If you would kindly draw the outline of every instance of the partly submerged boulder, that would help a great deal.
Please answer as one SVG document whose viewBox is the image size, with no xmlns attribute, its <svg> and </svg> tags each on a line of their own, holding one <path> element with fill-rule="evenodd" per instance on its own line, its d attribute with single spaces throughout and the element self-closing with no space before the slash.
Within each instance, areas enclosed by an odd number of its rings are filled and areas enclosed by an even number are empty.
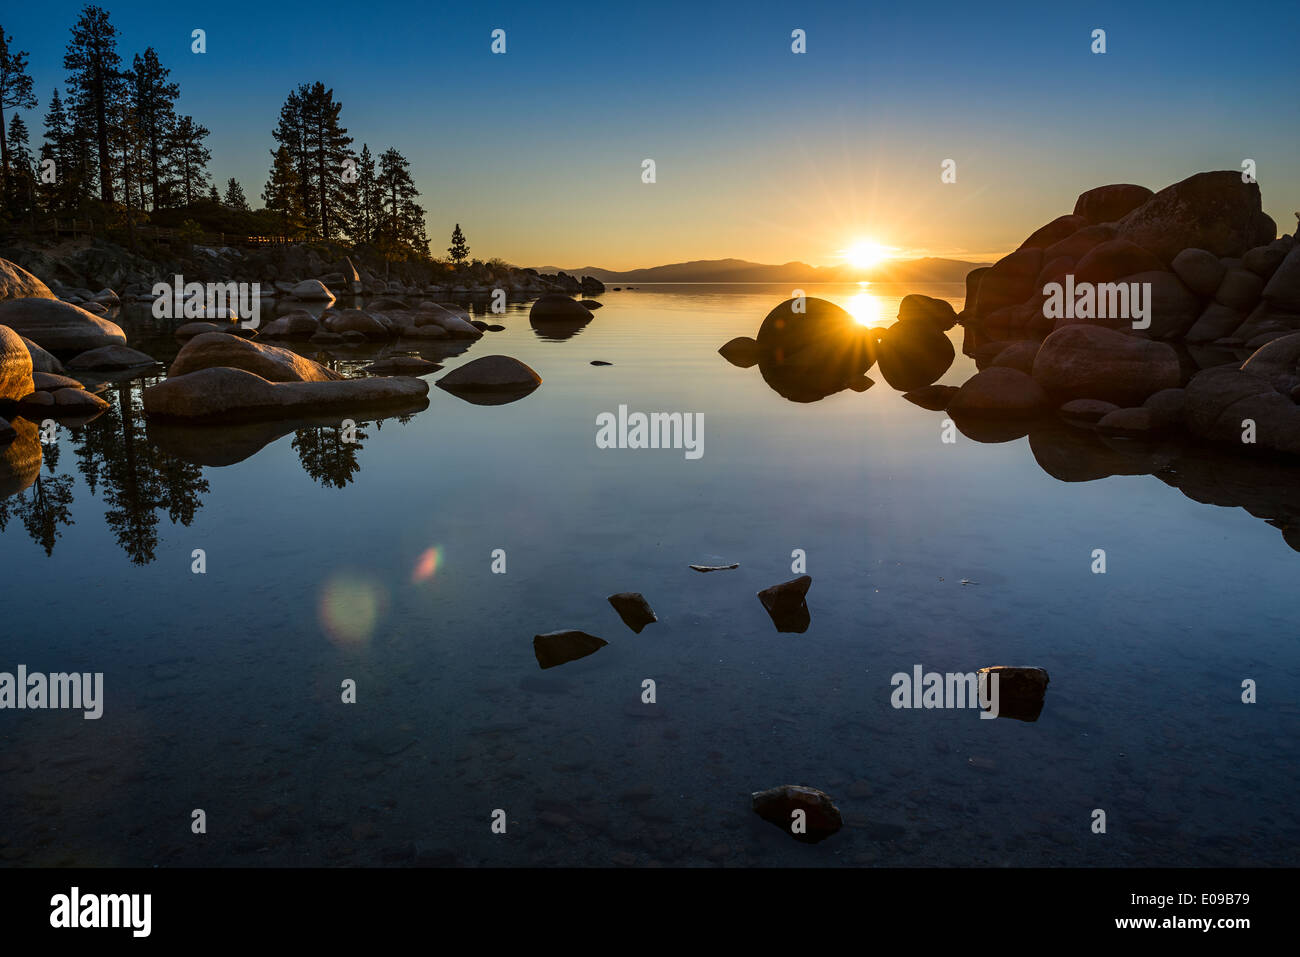
<svg viewBox="0 0 1300 957">
<path fill-rule="evenodd" d="M 244 370 L 272 382 L 330 381 L 344 379 L 342 375 L 283 348 L 255 343 L 222 333 L 205 333 L 194 337 L 179 351 L 169 371 L 169 377 L 180 377 L 206 368 L 223 367 Z"/>
<path fill-rule="evenodd" d="M 0 403 L 15 402 L 34 390 L 32 357 L 20 336 L 9 328 L 0 325 Z"/>
<path fill-rule="evenodd" d="M 867 329 L 839 306 L 820 298 L 800 297 L 782 302 L 765 317 L 756 336 L 760 373 L 773 389 L 791 401 L 814 402 L 859 383 L 875 361 L 878 330 Z M 942 338 L 941 334 L 922 322 L 916 326 Z"/>
<path fill-rule="evenodd" d="M 334 301 L 335 296 L 320 280 L 312 279 L 300 282 L 284 290 L 289 297 L 303 301 Z"/>
<path fill-rule="evenodd" d="M 34 341 L 44 349 L 56 352 L 78 352 L 126 342 L 126 335 L 119 326 L 74 305 L 48 298 L 25 298 L 0 301 L 0 325 L 8 326 L 21 335 Z"/>
<path fill-rule="evenodd" d="M 393 377 L 274 382 L 242 369 L 214 366 L 168 379 L 144 391 L 144 407 L 147 414 L 175 418 L 200 419 L 216 416 L 268 416 L 316 413 L 326 409 L 337 409 L 343 412 L 370 407 L 407 404 L 414 398 L 427 395 L 428 384 L 419 378 Z"/>
<path fill-rule="evenodd" d="M 579 302 L 571 297 L 557 294 L 547 294 L 537 299 L 530 308 L 530 321 L 586 321 L 591 319 L 591 312 Z"/>
<path fill-rule="evenodd" d="M 881 333 L 878 348 L 878 358 L 880 370 L 889 385 L 901 392 L 913 391 L 933 383 L 948 370 L 955 358 L 955 349 L 946 335 L 930 323 L 916 320 L 900 320 Z"/>
<path fill-rule="evenodd" d="M 439 380 L 436 385 L 447 391 L 480 404 L 504 404 L 529 394 L 541 384 L 542 379 L 533 369 L 516 359 L 501 355 L 492 355 L 473 360 L 453 370 Z"/>
<path fill-rule="evenodd" d="M 1037 414 L 1048 405 L 1048 397 L 1044 390 L 1032 376 L 1018 369 L 1002 366 L 993 366 L 978 373 L 962 385 L 949 404 L 947 409 L 954 415 L 1023 416 Z"/>
<path fill-rule="evenodd" d="M 740 336 L 732 339 L 719 348 L 718 353 L 731 364 L 741 368 L 749 368 L 759 363 L 759 350 L 757 341 L 749 337 Z"/>
<path fill-rule="evenodd" d="M 752 811 L 803 843 L 817 843 L 840 830 L 843 825 L 842 815 L 829 795 L 815 788 L 799 785 L 787 785 L 752 793 L 751 798 Z"/>
<path fill-rule="evenodd" d="M 67 363 L 68 369 L 88 371 L 116 371 L 152 365 L 157 362 L 149 355 L 122 345 L 108 345 L 78 354 Z"/>
<path fill-rule="evenodd" d="M 540 668 L 545 669 L 553 667 L 590 655 L 606 645 L 607 641 L 579 630 L 566 630 L 534 635 L 534 652 Z"/>
</svg>

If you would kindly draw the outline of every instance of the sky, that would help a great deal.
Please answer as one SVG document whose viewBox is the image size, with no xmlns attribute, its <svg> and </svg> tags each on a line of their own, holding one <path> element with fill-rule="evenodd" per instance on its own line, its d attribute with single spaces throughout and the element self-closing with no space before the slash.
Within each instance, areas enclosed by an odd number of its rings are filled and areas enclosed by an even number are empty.
<svg viewBox="0 0 1300 957">
<path fill-rule="evenodd" d="M 436 256 L 460 223 L 476 258 L 499 257 L 520 265 L 628 269 L 689 260 L 723 258 L 836 265 L 857 242 L 875 241 L 902 258 L 929 255 L 987 261 L 1013 249 L 1035 228 L 1071 210 L 1078 192 L 1106 183 L 1131 182 L 1158 189 L 1198 172 L 1256 162 L 1265 209 L 1286 234 L 1300 205 L 1300 3 L 1264 0 L 1234 10 L 1205 2 L 1026 4 L 713 2 L 583 3 L 198 3 L 101 3 L 118 29 L 123 60 L 152 45 L 182 90 L 178 108 L 210 129 L 211 172 L 219 184 L 236 177 L 255 207 L 267 177 L 278 109 L 293 87 L 318 80 L 333 88 L 355 148 L 398 148 L 410 161 Z M 53 85 L 64 85 L 63 52 L 82 3 L 8 4 L 0 23 L 29 58 L 40 107 L 25 116 L 36 140 Z M 191 53 L 192 30 L 206 30 L 207 53 Z M 1093 29 L 1106 30 L 1106 53 L 1091 52 Z M 506 53 L 489 50 L 496 28 L 506 30 Z M 794 29 L 805 30 L 807 53 L 791 52 Z M 955 160 L 956 183 L 940 182 L 945 159 Z M 643 160 L 654 159 L 656 182 L 642 182 Z"/>
</svg>

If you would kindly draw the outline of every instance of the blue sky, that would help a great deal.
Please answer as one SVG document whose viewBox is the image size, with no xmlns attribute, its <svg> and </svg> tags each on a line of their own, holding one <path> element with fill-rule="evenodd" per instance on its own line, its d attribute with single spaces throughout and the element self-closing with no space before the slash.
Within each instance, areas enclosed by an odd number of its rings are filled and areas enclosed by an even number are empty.
<svg viewBox="0 0 1300 957">
<path fill-rule="evenodd" d="M 209 128 L 215 178 L 236 177 L 256 203 L 269 168 L 270 133 L 286 94 L 299 83 L 319 80 L 334 88 L 348 132 L 375 152 L 394 145 L 410 159 L 436 250 L 459 221 L 476 256 L 499 256 L 520 264 L 627 268 L 702 257 L 830 263 L 854 240 L 872 238 L 906 253 L 985 258 L 1015 247 L 1033 228 L 1070 209 L 1079 191 L 1109 182 L 1136 182 L 1156 189 L 1203 169 L 1238 169 L 1244 157 L 1257 160 L 1265 208 L 1288 233 L 1300 204 L 1300 112 L 1294 87 L 1300 74 L 1300 3 L 1266 2 L 1231 8 L 1203 3 L 997 4 L 644 3 L 640 4 L 222 3 L 103 3 L 119 31 L 124 59 L 152 44 L 182 89 L 181 107 Z M 0 23 L 30 55 L 40 108 L 27 118 L 36 133 L 53 84 L 63 82 L 62 54 L 82 4 L 55 1 L 7 8 Z M 1107 30 L 1107 54 L 1090 53 L 1092 29 Z M 490 33 L 507 30 L 507 54 L 490 54 Z M 194 28 L 207 30 L 207 54 L 190 53 Z M 957 161 L 957 184 L 940 183 L 940 163 Z M 807 31 L 807 54 L 790 53 L 794 28 Z M 657 183 L 641 183 L 642 159 L 656 160 Z"/>
</svg>

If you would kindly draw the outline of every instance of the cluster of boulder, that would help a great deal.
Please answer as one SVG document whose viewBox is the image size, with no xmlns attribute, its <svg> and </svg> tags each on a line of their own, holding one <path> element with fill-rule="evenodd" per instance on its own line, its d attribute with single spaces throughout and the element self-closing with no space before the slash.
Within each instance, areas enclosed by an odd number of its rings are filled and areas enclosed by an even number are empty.
<svg viewBox="0 0 1300 957">
<path fill-rule="evenodd" d="M 954 415 L 995 417 L 1033 415 L 1055 407 L 1065 421 L 1113 434 L 1142 436 L 1183 429 L 1200 438 L 1291 453 L 1300 452 L 1300 249 L 1292 235 L 1275 238 L 1276 225 L 1261 209 L 1259 186 L 1233 171 L 1200 173 L 1157 192 L 1125 183 L 1090 190 L 1079 197 L 1073 211 L 1036 230 L 1013 254 L 968 276 L 966 305 L 959 317 L 967 329 L 967 348 L 982 370 L 942 403 Z M 1054 284 L 1067 289 L 1085 284 L 1109 290 L 1112 284 L 1149 288 L 1147 314 L 1137 323 L 1128 315 L 1068 315 L 1048 307 Z M 935 402 L 933 390 L 916 398 Z"/>
</svg>

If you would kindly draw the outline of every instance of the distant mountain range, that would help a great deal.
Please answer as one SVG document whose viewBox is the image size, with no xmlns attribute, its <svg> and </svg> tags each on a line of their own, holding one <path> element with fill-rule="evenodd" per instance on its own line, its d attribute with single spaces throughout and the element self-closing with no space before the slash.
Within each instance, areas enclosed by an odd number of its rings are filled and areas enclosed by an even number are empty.
<svg viewBox="0 0 1300 957">
<path fill-rule="evenodd" d="M 564 272 L 578 277 L 590 275 L 607 284 L 658 283 L 794 282 L 799 283 L 871 281 L 876 282 L 962 282 L 971 270 L 989 264 L 939 258 L 888 261 L 866 270 L 848 266 L 815 267 L 801 262 L 791 262 L 779 265 L 760 264 L 737 259 L 700 260 L 625 271 L 615 271 L 593 266 L 561 269 L 553 266 L 533 267 L 542 273 Z"/>
</svg>

